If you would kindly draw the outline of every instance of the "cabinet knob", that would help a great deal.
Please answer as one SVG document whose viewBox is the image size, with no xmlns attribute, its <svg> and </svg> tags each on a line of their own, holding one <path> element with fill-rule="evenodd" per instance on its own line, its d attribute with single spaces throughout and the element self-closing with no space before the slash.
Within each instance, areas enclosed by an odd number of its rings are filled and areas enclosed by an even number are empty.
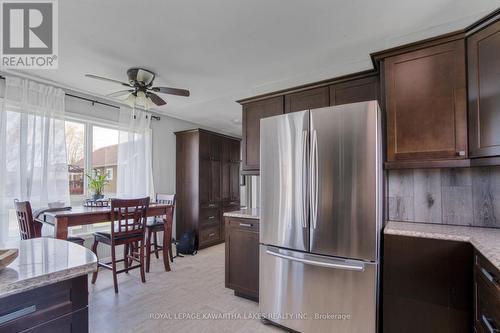
<svg viewBox="0 0 500 333">
<path fill-rule="evenodd" d="M 459 151 L 455 154 L 458 154 L 456 155 L 462 157 L 466 156 L 466 152 L 464 151 Z"/>
</svg>

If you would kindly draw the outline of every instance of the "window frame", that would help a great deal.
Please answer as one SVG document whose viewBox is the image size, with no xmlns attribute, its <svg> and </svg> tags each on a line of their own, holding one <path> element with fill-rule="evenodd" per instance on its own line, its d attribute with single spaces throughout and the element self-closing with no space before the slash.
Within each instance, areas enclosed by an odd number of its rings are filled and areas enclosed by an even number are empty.
<svg viewBox="0 0 500 333">
<path fill-rule="evenodd" d="M 67 121 L 82 124 L 84 125 L 84 173 L 86 173 L 90 170 L 92 170 L 93 142 L 93 130 L 94 126 L 120 131 L 119 125 L 115 122 L 74 113 L 70 112 L 66 112 L 64 120 Z M 108 230 L 110 225 L 106 222 L 102 223 L 85 225 L 69 228 L 70 234 L 79 236 L 91 234 L 96 231 Z M 84 200 L 88 197 L 88 181 L 87 177 L 84 177 L 84 195 L 71 195 L 70 198 L 72 202 L 74 201 L 75 205 L 83 205 Z"/>
</svg>

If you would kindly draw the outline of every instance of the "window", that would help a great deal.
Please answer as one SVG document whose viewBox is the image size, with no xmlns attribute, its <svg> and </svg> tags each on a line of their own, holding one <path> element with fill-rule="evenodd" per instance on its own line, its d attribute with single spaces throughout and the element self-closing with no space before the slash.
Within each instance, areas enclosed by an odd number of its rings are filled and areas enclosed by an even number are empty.
<svg viewBox="0 0 500 333">
<path fill-rule="evenodd" d="M 69 186 L 71 201 L 72 205 L 83 203 L 83 197 L 85 193 L 85 127 L 84 123 L 69 121 L 65 121 L 65 130 L 66 140 L 69 181 Z"/>
<path fill-rule="evenodd" d="M 65 121 L 65 127 L 69 181 L 70 197 L 72 206 L 82 206 L 86 198 L 90 198 L 93 193 L 88 187 L 88 180 L 86 175 L 94 175 L 97 173 L 102 173 L 106 175 L 108 183 L 104 188 L 103 195 L 108 198 L 116 197 L 117 183 L 117 171 L 119 131 L 115 128 L 95 124 L 93 121 L 86 121 L 72 118 Z M 69 229 L 72 235 L 89 233 L 103 229 L 109 229 L 109 223 L 98 223 L 98 224 L 74 227 Z"/>
<path fill-rule="evenodd" d="M 107 197 L 116 197 L 117 176 L 118 146 L 119 133 L 118 130 L 114 129 L 97 126 L 93 126 L 93 132 L 92 145 L 93 149 L 92 158 L 92 168 L 94 173 L 107 174 L 108 183 L 104 188 L 104 195 Z"/>
</svg>

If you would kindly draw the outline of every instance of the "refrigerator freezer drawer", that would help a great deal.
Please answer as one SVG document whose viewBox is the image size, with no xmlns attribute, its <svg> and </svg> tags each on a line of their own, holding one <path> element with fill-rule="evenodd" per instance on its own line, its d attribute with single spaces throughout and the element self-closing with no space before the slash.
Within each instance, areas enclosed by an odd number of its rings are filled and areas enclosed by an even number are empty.
<svg viewBox="0 0 500 333">
<path fill-rule="evenodd" d="M 262 315 L 273 322 L 297 331 L 305 333 L 328 332 L 351 333 L 375 333 L 377 325 L 377 288 L 378 264 L 316 255 L 287 250 L 265 245 L 260 245 L 260 281 L 259 304 Z"/>
</svg>

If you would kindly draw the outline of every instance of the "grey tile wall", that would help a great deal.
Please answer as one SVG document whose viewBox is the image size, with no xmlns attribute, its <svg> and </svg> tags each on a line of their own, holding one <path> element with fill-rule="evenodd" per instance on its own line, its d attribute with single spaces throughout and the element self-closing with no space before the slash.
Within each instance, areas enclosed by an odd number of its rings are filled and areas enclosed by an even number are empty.
<svg viewBox="0 0 500 333">
<path fill-rule="evenodd" d="M 388 219 L 398 221 L 407 221 L 488 227 L 500 228 L 500 167 L 479 167 L 475 168 L 435 169 L 393 170 L 388 171 Z"/>
</svg>

